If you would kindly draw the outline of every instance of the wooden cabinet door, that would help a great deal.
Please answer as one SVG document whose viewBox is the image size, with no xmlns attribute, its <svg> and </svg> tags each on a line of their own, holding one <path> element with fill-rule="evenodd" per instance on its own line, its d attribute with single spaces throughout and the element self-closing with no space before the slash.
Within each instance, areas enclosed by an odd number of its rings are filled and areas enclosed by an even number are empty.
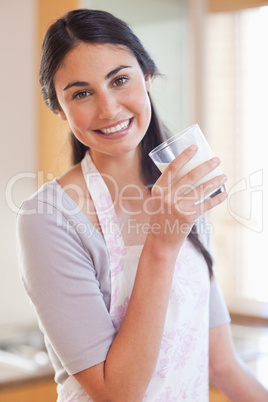
<svg viewBox="0 0 268 402">
<path fill-rule="evenodd" d="M 24 386 L 18 388 L 8 389 L 0 391 L 0 402 L 56 402 L 57 398 L 56 385 L 54 381 L 46 381 L 48 382 L 43 382 L 36 384 Z"/>
<path fill-rule="evenodd" d="M 213 387 L 210 387 L 209 396 L 209 401 L 212 402 L 230 402 L 230 401 L 222 392 L 217 389 Z"/>
</svg>

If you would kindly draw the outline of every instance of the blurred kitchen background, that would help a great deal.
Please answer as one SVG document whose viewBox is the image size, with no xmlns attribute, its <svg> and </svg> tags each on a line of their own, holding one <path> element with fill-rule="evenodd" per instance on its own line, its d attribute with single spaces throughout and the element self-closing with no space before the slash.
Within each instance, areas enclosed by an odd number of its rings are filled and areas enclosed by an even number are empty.
<svg viewBox="0 0 268 402">
<path fill-rule="evenodd" d="M 211 245 L 215 261 L 215 267 L 233 322 L 232 328 L 237 349 L 268 388 L 268 296 L 267 229 L 268 223 L 267 204 L 268 156 L 266 149 L 268 130 L 268 54 L 267 50 L 268 28 L 268 1 L 253 0 L 18 0 L 0 0 L 0 40 L 1 56 L 0 79 L 0 126 L 2 142 L 0 163 L 1 187 L 0 213 L 1 217 L 0 314 L 0 402 L 17 401 L 43 401 L 32 394 L 31 380 L 39 387 L 38 395 L 44 395 L 44 401 L 55 400 L 54 391 L 46 382 L 54 377 L 44 357 L 31 368 L 12 360 L 10 340 L 27 343 L 25 333 L 31 334 L 37 349 L 43 349 L 36 345 L 36 317 L 20 281 L 16 252 L 15 222 L 20 203 L 47 181 L 60 175 L 69 165 L 68 127 L 44 106 L 39 92 L 38 73 L 41 42 L 45 31 L 53 19 L 70 9 L 82 7 L 107 10 L 128 22 L 143 42 L 163 75 L 153 81 L 152 96 L 166 125 L 175 133 L 194 123 L 198 123 L 206 136 L 214 152 L 222 161 L 222 169 L 229 178 L 227 183 L 229 200 L 209 214 L 207 230 L 211 233 Z M 224 400 L 215 390 L 214 401 Z M 28 392 L 19 394 L 21 386 Z M 48 386 L 49 391 L 44 391 L 43 387 Z"/>
</svg>

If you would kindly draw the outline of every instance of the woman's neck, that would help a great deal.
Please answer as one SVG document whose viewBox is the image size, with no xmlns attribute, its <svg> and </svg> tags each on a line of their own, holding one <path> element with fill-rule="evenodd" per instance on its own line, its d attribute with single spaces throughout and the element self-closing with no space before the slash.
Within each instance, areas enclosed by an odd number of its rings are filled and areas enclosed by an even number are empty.
<svg viewBox="0 0 268 402">
<path fill-rule="evenodd" d="M 95 165 L 98 170 L 103 176 L 105 181 L 108 181 L 107 185 L 109 186 L 109 181 L 117 185 L 119 191 L 127 185 L 132 184 L 143 186 L 143 181 L 141 176 L 140 161 L 140 155 L 139 148 L 125 154 L 116 156 L 112 156 L 94 151 L 95 150 L 90 150 L 90 154 L 93 161 Z"/>
</svg>

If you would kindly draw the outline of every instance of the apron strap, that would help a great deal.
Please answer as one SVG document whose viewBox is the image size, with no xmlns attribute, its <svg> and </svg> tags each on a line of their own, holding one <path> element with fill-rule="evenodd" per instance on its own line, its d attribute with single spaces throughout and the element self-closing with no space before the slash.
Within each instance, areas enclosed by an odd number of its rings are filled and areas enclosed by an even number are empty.
<svg viewBox="0 0 268 402">
<path fill-rule="evenodd" d="M 115 249 L 123 250 L 125 247 L 122 235 L 119 226 L 112 199 L 109 191 L 102 177 L 93 162 L 88 151 L 87 151 L 85 156 L 81 163 L 82 170 L 88 190 L 93 201 L 102 231 L 110 256 L 110 260 L 112 260 L 112 254 Z M 110 176 L 108 180 L 112 180 Z"/>
</svg>

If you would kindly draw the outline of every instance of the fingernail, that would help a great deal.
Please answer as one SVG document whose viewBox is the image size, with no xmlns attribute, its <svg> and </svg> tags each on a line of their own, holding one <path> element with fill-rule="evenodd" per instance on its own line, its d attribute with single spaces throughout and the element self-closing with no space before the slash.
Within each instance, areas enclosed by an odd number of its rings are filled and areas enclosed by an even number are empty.
<svg viewBox="0 0 268 402">
<path fill-rule="evenodd" d="M 219 165 L 221 162 L 219 158 L 218 157 L 214 157 L 213 160 L 213 164 L 215 165 Z"/>
<path fill-rule="evenodd" d="M 195 144 L 191 144 L 193 145 L 189 146 L 189 150 L 193 151 L 198 149 L 197 145 Z"/>
</svg>

